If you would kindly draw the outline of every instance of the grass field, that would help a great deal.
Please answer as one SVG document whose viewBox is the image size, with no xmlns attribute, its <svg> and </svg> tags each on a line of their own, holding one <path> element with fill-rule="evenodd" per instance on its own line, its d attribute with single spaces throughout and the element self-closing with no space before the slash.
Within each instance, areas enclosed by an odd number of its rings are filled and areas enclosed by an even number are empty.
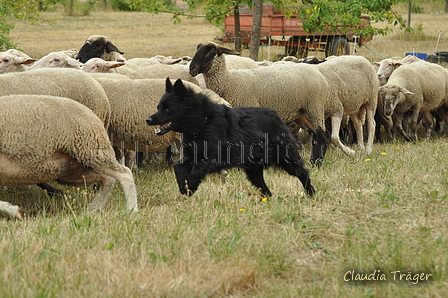
<svg viewBox="0 0 448 298">
<path fill-rule="evenodd" d="M 312 198 L 306 197 L 300 182 L 282 171 L 266 170 L 266 181 L 274 195 L 269 201 L 262 201 L 241 171 L 233 170 L 226 174 L 209 176 L 192 197 L 180 196 L 172 168 L 156 162 L 147 164 L 144 169 L 134 171 L 138 193 L 140 211 L 135 216 L 125 213 L 123 193 L 118 183 L 103 214 L 85 214 L 86 204 L 93 196 L 92 188 L 65 188 L 67 196 L 50 199 L 35 186 L 2 189 L 1 199 L 21 206 L 26 217 L 22 222 L 0 219 L 0 297 L 365 297 L 448 297 L 448 201 L 447 138 L 436 134 L 432 140 L 421 140 L 416 143 L 375 143 L 372 155 L 347 157 L 334 147 L 329 149 L 325 163 L 319 168 L 311 168 L 309 164 L 309 145 L 305 145 L 302 155 L 311 171 L 311 179 L 318 193 Z M 38 58 L 52 51 L 81 47 L 85 39 L 92 34 L 105 34 L 129 57 L 150 57 L 157 54 L 176 56 L 193 55 L 197 44 L 220 36 L 220 30 L 200 19 L 183 21 L 180 25 L 172 25 L 168 15 L 151 16 L 145 13 L 96 13 L 86 17 L 62 17 L 54 26 L 44 25 L 33 27 L 19 23 L 11 35 L 21 49 L 31 56 Z M 410 51 L 433 53 L 440 29 L 439 50 L 448 50 L 447 14 L 420 14 L 412 16 L 415 23 L 421 22 L 421 33 L 410 36 L 397 32 L 385 37 L 376 37 L 368 44 L 369 48 L 385 56 L 401 56 Z M 374 61 L 383 59 L 362 47 L 357 53 Z M 364 277 L 372 280 L 368 281 L 354 280 Z"/>
</svg>

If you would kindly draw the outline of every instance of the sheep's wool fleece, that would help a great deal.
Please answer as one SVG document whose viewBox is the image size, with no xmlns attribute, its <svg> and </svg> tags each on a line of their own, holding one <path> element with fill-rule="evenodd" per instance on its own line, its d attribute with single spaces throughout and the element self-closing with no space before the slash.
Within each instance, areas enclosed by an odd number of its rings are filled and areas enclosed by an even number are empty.
<svg viewBox="0 0 448 298">
<path fill-rule="evenodd" d="M 105 127 L 108 125 L 110 116 L 110 105 L 106 94 L 101 86 L 97 81 L 88 74 L 80 70 L 64 68 L 43 68 L 24 72 L 2 74 L 0 77 L 0 83 L 2 87 L 0 90 L 0 96 L 12 94 L 31 94 L 48 95 L 66 97 L 81 103 L 91 109 L 103 122 Z"/>
<path fill-rule="evenodd" d="M 114 153 L 103 124 L 100 120 L 90 109 L 79 103 L 67 98 L 36 95 L 12 95 L 0 97 L 0 136 L 0 152 L 6 155 L 12 160 L 21 164 L 38 165 L 40 161 L 50 157 L 56 152 L 64 153 L 70 156 L 87 167 L 94 167 L 98 165 L 107 165 L 116 169 Z"/>
<path fill-rule="evenodd" d="M 152 152 L 164 149 L 178 139 L 178 135 L 173 132 L 170 132 L 160 137 L 154 133 L 154 128 L 149 127 L 146 123 L 145 119 L 156 112 L 159 101 L 165 92 L 165 79 L 146 79 L 130 80 L 100 79 L 99 77 L 98 81 L 104 89 L 109 99 L 112 114 L 109 131 L 111 133 L 113 145 L 118 146 L 124 145 L 127 149 L 145 152 Z M 200 88 L 190 83 L 189 86 L 194 86 L 200 93 Z"/>
<path fill-rule="evenodd" d="M 328 85 L 325 78 L 315 67 L 311 65 L 295 63 L 287 64 L 278 64 L 266 67 L 251 69 L 227 70 L 224 55 L 219 56 L 215 56 L 211 69 L 204 73 L 204 77 L 207 88 L 211 89 L 227 101 L 233 106 L 244 106 L 267 107 L 276 110 L 280 117 L 287 122 L 291 121 L 295 119 L 304 112 L 308 114 L 314 127 L 324 127 L 324 106 L 327 94 Z"/>
</svg>

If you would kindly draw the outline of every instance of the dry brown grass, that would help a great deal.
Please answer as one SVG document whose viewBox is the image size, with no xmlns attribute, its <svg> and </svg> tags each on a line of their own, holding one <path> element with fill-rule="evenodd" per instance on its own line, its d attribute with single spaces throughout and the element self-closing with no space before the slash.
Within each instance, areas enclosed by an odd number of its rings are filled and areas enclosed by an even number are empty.
<svg viewBox="0 0 448 298">
<path fill-rule="evenodd" d="M 202 18 L 190 20 L 185 17 L 179 25 L 173 25 L 170 14 L 153 15 L 143 12 L 96 12 L 89 16 L 81 17 L 69 17 L 54 13 L 48 15 L 60 18 L 54 25 L 42 24 L 37 27 L 30 26 L 19 22 L 11 35 L 18 46 L 32 57 L 39 58 L 50 52 L 72 48 L 79 49 L 86 38 L 93 34 L 102 34 L 108 37 L 124 52 L 127 58 L 142 57 L 151 57 L 158 54 L 176 57 L 187 55 L 193 56 L 198 43 L 211 40 L 221 36 L 221 29 L 208 23 Z M 367 47 L 358 48 L 356 54 L 364 56 L 373 62 L 380 60 L 384 57 L 404 56 L 407 52 L 434 54 L 434 51 L 448 51 L 448 32 L 445 25 L 448 21 L 448 14 L 431 13 L 429 14 L 412 14 L 412 23 L 415 32 L 408 34 L 398 30 L 388 36 L 377 36 L 367 43 Z M 261 47 L 259 60 L 268 59 L 268 52 L 272 60 L 279 54 L 284 54 L 284 47 Z M 323 58 L 323 52 L 310 52 L 310 54 Z M 248 50 L 244 50 L 243 55 L 248 57 Z M 372 24 L 383 28 L 385 24 Z M 232 43 L 227 45 L 232 47 Z"/>
<path fill-rule="evenodd" d="M 49 199 L 34 187 L 2 189 L 1 199 L 22 205 L 26 216 L 23 222 L 0 220 L 0 297 L 447 297 L 448 231 L 447 227 L 448 191 L 446 160 L 448 149 L 446 138 L 436 135 L 433 140 L 414 143 L 397 143 L 375 144 L 373 153 L 368 157 L 361 154 L 353 158 L 342 155 L 339 150 L 330 147 L 323 167 L 311 169 L 311 178 L 317 190 L 316 197 L 305 197 L 299 181 L 283 172 L 266 170 L 266 180 L 274 195 L 270 201 L 261 202 L 242 172 L 233 169 L 227 176 L 209 176 L 194 196 L 187 198 L 179 195 L 172 168 L 153 163 L 134 172 L 141 211 L 136 215 L 125 214 L 122 190 L 117 185 L 104 214 L 85 215 L 85 201 L 91 200 L 92 189 L 70 189 L 71 195 L 65 202 L 63 198 Z M 201 20 L 184 21 L 180 26 L 173 26 L 166 15 L 154 16 L 144 13 L 97 13 L 88 17 L 70 18 L 64 17 L 54 26 L 29 27 L 19 23 L 12 35 L 21 48 L 33 57 L 40 57 L 51 51 L 79 47 L 90 34 L 103 34 L 111 38 L 127 57 L 148 57 L 158 54 L 177 56 L 194 54 L 196 44 L 220 35 L 219 30 Z M 386 56 L 402 56 L 413 48 L 420 53 L 433 51 L 438 29 L 444 30 L 447 15 L 414 15 L 415 22 L 422 21 L 424 33 L 433 37 L 421 43 L 407 40 L 402 33 L 376 38 L 367 45 L 373 50 Z M 372 274 L 375 269 L 387 274 L 388 282 L 344 282 L 344 273 L 350 270 Z M 411 282 L 394 280 L 391 271 L 433 274 L 431 280 L 415 285 Z M 358 54 L 364 53 L 372 60 L 381 59 L 366 49 L 360 49 Z M 443 32 L 439 49 L 448 49 L 447 38 Z M 310 153 L 306 146 L 302 155 L 307 161 Z"/>
<path fill-rule="evenodd" d="M 202 18 L 190 20 L 185 17 L 180 25 L 173 25 L 170 14 L 153 15 L 143 12 L 97 12 L 90 16 L 80 17 L 69 17 L 53 13 L 48 15 L 60 18 L 54 25 L 42 24 L 37 27 L 30 26 L 22 23 L 17 24 L 11 35 L 13 39 L 23 51 L 34 57 L 39 58 L 50 52 L 72 48 L 79 49 L 90 35 L 97 34 L 105 35 L 114 42 L 127 58 L 142 57 L 151 57 L 158 54 L 176 57 L 187 55 L 193 55 L 197 44 L 204 41 L 212 40 L 220 35 L 220 29 L 209 24 Z"/>
</svg>

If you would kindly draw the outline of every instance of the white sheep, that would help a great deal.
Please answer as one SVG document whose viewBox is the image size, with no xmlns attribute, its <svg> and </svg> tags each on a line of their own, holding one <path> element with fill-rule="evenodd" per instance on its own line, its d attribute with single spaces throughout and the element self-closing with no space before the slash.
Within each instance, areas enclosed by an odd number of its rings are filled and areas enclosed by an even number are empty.
<svg viewBox="0 0 448 298">
<path fill-rule="evenodd" d="M 98 78 L 98 80 L 108 96 L 111 108 L 111 119 L 109 129 L 112 144 L 116 149 L 117 154 L 123 149 L 146 153 L 159 151 L 165 149 L 179 139 L 179 136 L 173 132 L 168 133 L 162 136 L 155 135 L 153 131 L 149 130 L 145 120 L 147 116 L 156 112 L 158 103 L 165 92 L 165 83 L 166 79 L 149 79 L 127 80 Z M 188 86 L 197 92 L 202 92 L 201 88 L 194 84 L 184 81 L 184 84 Z M 216 95 L 210 98 L 215 102 L 221 104 L 229 104 L 217 95 Z M 213 93 L 204 92 L 209 95 Z"/>
<path fill-rule="evenodd" d="M 383 97 L 385 115 L 388 116 L 395 114 L 396 118 L 394 124 L 400 133 L 408 140 L 416 140 L 417 136 L 416 132 L 419 115 L 421 113 L 428 123 L 426 129 L 426 138 L 430 137 L 434 125 L 432 117 L 430 112 L 437 109 L 443 104 L 448 102 L 448 77 L 446 69 L 437 64 L 431 63 L 424 61 L 416 62 L 402 65 L 393 71 L 389 78 L 387 83 L 379 88 L 379 95 Z M 411 110 L 410 122 L 410 126 L 413 132 L 412 136 L 406 133 L 403 129 L 403 114 Z M 441 115 L 447 120 L 445 115 Z"/>
<path fill-rule="evenodd" d="M 14 49 L 10 49 L 4 52 L 0 52 L 0 74 L 12 72 L 21 72 L 25 71 L 29 69 L 29 65 L 35 62 L 36 60 L 21 52 Z"/>
<path fill-rule="evenodd" d="M 251 69 L 229 70 L 226 66 L 226 60 L 223 54 L 240 54 L 232 50 L 214 43 L 209 42 L 200 44 L 194 57 L 190 64 L 190 74 L 194 76 L 200 73 L 204 75 L 205 85 L 226 100 L 233 106 L 244 106 L 267 107 L 277 111 L 277 112 L 285 122 L 294 121 L 305 114 L 309 117 L 313 130 L 317 133 L 313 134 L 316 142 L 314 143 L 312 161 L 317 161 L 323 158 L 324 143 L 326 143 L 326 138 L 324 134 L 324 107 L 328 92 L 328 84 L 325 78 L 315 66 L 301 63 L 289 63 Z"/>
<path fill-rule="evenodd" d="M 78 61 L 73 58 L 72 58 L 63 52 L 51 52 L 34 63 L 30 68 L 31 69 L 44 68 L 71 68 L 80 69 L 80 67 L 84 64 Z"/>
<path fill-rule="evenodd" d="M 158 102 L 165 91 L 165 80 L 161 79 L 155 80 L 148 79 L 132 80 L 111 79 L 99 78 L 97 80 L 105 91 L 108 97 L 111 108 L 111 119 L 109 127 L 109 133 L 112 145 L 116 148 L 116 153 L 119 154 L 120 149 L 124 149 L 147 153 L 163 150 L 178 140 L 178 136 L 173 132 L 167 134 L 161 137 L 155 135 L 152 131 L 148 130 L 145 120 L 149 113 L 155 113 Z"/>
<path fill-rule="evenodd" d="M 12 94 L 30 94 L 49 95 L 67 97 L 83 104 L 92 110 L 103 122 L 106 128 L 108 126 L 110 115 L 110 105 L 106 93 L 98 82 L 88 74 L 79 70 L 68 68 L 42 68 L 23 72 L 7 73 L 0 76 L 0 83 L 2 87 L 0 90 L 0 96 Z"/>
<path fill-rule="evenodd" d="M 119 79 L 132 80 L 127 76 L 122 74 L 116 73 L 87 73 L 91 76 L 96 79 L 101 78 L 115 79 Z"/>
<path fill-rule="evenodd" d="M 235 55 L 227 55 L 225 56 L 226 62 L 226 66 L 229 70 L 232 69 L 252 69 L 261 67 L 257 63 L 257 62 L 252 59 L 248 57 L 243 57 Z"/>
<path fill-rule="evenodd" d="M 54 181 L 63 184 L 82 186 L 86 184 L 97 183 L 101 184 L 99 192 L 89 207 L 89 211 L 99 211 L 103 209 L 113 188 L 116 179 L 121 183 L 127 202 L 127 211 L 138 211 L 136 190 L 132 173 L 129 169 L 119 164 L 116 159 L 103 123 L 90 109 L 70 99 L 45 95 L 10 95 L 0 97 L 0 124 L 1 128 L 0 133 L 0 171 L 1 175 L 0 184 L 8 186 L 19 186 Z M 14 218 L 22 218 L 17 206 L 12 206 L 5 202 L 0 202 L 0 209 Z"/>
<path fill-rule="evenodd" d="M 113 61 L 105 61 L 104 59 L 98 58 L 91 58 L 85 63 L 81 66 L 81 70 L 82 70 L 89 73 L 116 73 L 115 68 L 122 66 L 126 64 L 125 62 Z"/>
<path fill-rule="evenodd" d="M 385 84 L 392 73 L 393 71 L 399 67 L 404 64 L 407 64 L 419 61 L 424 61 L 413 55 L 409 55 L 404 58 L 398 57 L 386 58 L 379 62 L 374 62 L 374 66 L 378 67 L 377 71 L 377 75 L 381 86 Z"/>
<path fill-rule="evenodd" d="M 132 79 L 158 79 L 162 78 L 165 79 L 169 77 L 173 79 L 179 79 L 193 83 L 199 86 L 199 83 L 197 79 L 190 75 L 188 68 L 188 66 L 184 65 L 178 65 L 176 64 L 172 65 L 160 64 L 158 65 L 152 65 L 140 68 L 129 74 L 127 76 Z"/>
<path fill-rule="evenodd" d="M 76 59 L 76 54 L 77 56 L 78 51 L 79 50 L 75 49 L 71 48 L 73 49 L 64 50 L 60 51 L 62 52 L 70 57 L 74 59 Z"/>
<path fill-rule="evenodd" d="M 361 56 L 339 56 L 316 65 L 316 67 L 326 78 L 329 85 L 329 97 L 326 104 L 325 112 L 326 116 L 331 116 L 332 124 L 332 138 L 333 142 L 338 142 L 339 136 L 339 129 L 342 118 L 340 104 L 342 104 L 343 110 L 343 115 L 348 115 L 353 122 L 357 135 L 358 146 L 369 154 L 372 152 L 374 136 L 375 136 L 375 122 L 374 117 L 377 106 L 379 83 L 374 69 L 370 62 L 365 58 Z M 368 137 L 366 147 L 364 147 L 364 141 L 363 126 L 364 118 L 366 116 Z"/>
</svg>

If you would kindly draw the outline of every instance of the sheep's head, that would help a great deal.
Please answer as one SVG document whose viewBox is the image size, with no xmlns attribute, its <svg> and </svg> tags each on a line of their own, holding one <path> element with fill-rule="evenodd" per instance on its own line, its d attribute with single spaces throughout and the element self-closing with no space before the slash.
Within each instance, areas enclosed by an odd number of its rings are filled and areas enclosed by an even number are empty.
<svg viewBox="0 0 448 298">
<path fill-rule="evenodd" d="M 395 69 L 402 65 L 401 60 L 400 62 L 401 59 L 397 57 L 398 58 L 389 58 L 385 59 L 380 62 L 374 62 L 374 65 L 378 67 L 377 74 L 379 80 L 382 81 L 387 81 L 387 80 Z"/>
<path fill-rule="evenodd" d="M 241 53 L 228 48 L 224 47 L 212 42 L 208 42 L 206 43 L 202 43 L 197 46 L 197 50 L 193 58 L 190 63 L 190 67 L 189 69 L 190 75 L 195 76 L 201 73 L 205 73 L 209 71 L 212 67 L 215 56 L 220 56 L 223 54 L 227 54 L 240 55 Z"/>
<path fill-rule="evenodd" d="M 397 105 L 401 102 L 405 100 L 405 95 L 413 95 L 414 93 L 402 87 L 397 84 L 387 84 L 378 88 L 379 96 L 382 100 L 384 104 L 384 114 L 387 116 L 391 116 Z"/>
<path fill-rule="evenodd" d="M 23 65 L 34 63 L 37 59 L 33 59 L 27 56 L 26 57 L 13 54 L 8 50 L 8 51 L 4 52 L 0 52 L 0 73 L 18 72 L 25 71 L 27 68 Z"/>
<path fill-rule="evenodd" d="M 85 43 L 81 48 L 76 56 L 76 59 L 83 63 L 87 62 L 90 58 L 103 58 L 105 54 L 108 54 L 112 52 L 116 52 L 121 54 L 125 54 L 119 50 L 107 37 L 100 35 L 92 35 L 87 39 Z"/>
<path fill-rule="evenodd" d="M 45 67 L 69 68 L 74 68 L 78 69 L 84 64 L 70 57 L 66 54 L 62 52 L 53 52 L 48 54 L 40 59 L 34 64 L 30 67 L 33 69 Z"/>
<path fill-rule="evenodd" d="M 114 68 L 125 65 L 125 63 L 124 62 L 112 61 L 106 61 L 100 58 L 90 58 L 81 68 L 82 70 L 86 72 L 93 73 L 104 73 L 111 72 L 111 69 Z"/>
</svg>

